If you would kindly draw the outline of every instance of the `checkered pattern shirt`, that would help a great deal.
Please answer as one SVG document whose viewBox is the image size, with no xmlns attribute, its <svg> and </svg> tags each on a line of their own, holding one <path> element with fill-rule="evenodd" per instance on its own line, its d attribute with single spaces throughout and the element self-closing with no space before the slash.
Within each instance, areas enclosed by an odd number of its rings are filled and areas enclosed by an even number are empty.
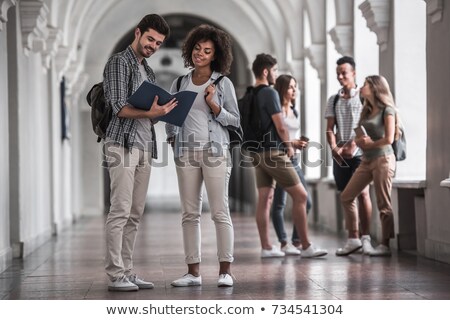
<svg viewBox="0 0 450 320">
<path fill-rule="evenodd" d="M 139 70 L 139 62 L 131 46 L 128 46 L 127 49 L 110 57 L 105 67 L 103 75 L 104 79 L 103 83 L 105 95 L 106 104 L 112 107 L 113 115 L 107 130 L 106 134 L 108 138 L 131 150 L 135 141 L 136 129 L 136 120 L 129 118 L 120 118 L 117 115 L 124 106 L 128 104 L 127 100 L 138 88 L 141 83 L 141 74 Z M 153 71 L 148 65 L 145 59 L 143 59 L 143 64 L 147 74 L 147 80 L 154 84 L 156 79 Z M 155 131 L 152 124 L 152 146 L 151 148 L 152 158 L 157 158 L 156 139 Z"/>
</svg>

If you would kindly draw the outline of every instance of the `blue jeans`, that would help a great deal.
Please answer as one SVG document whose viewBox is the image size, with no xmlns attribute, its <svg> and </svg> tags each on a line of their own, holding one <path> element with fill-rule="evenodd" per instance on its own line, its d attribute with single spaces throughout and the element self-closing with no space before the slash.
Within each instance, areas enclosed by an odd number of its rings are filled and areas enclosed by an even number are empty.
<svg viewBox="0 0 450 320">
<path fill-rule="evenodd" d="M 271 213 L 272 220 L 279 242 L 287 242 L 287 236 L 284 225 L 284 211 L 286 204 L 287 193 L 284 189 L 277 184 L 274 192 L 274 196 Z M 308 214 L 312 204 L 310 194 L 308 191 L 303 171 L 299 165 L 298 160 L 294 155 L 291 161 L 307 193 L 307 200 L 306 209 Z M 292 242 L 298 242 L 300 241 L 294 225 L 292 235 Z"/>
</svg>

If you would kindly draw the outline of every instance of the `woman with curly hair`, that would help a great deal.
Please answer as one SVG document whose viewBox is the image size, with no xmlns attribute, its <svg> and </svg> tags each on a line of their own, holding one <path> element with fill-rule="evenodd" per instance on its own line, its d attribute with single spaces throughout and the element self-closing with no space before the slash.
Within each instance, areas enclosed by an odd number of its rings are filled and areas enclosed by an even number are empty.
<svg viewBox="0 0 450 320">
<path fill-rule="evenodd" d="M 202 280 L 200 273 L 201 251 L 201 233 L 202 185 L 205 184 L 211 212 L 211 217 L 215 224 L 217 243 L 217 253 L 220 267 L 218 285 L 228 287 L 233 285 L 231 274 L 231 264 L 233 260 L 234 242 L 234 232 L 228 204 L 228 186 L 231 170 L 231 157 L 228 149 L 229 135 L 227 128 L 239 128 L 240 118 L 235 91 L 231 80 L 224 75 L 228 74 L 232 63 L 231 38 L 226 32 L 209 25 L 200 25 L 189 32 L 182 48 L 182 55 L 186 67 L 193 68 L 188 74 L 181 78 L 181 82 L 175 80 L 170 91 L 187 90 L 199 93 L 185 121 L 181 127 L 166 125 L 168 140 L 174 148 L 174 153 L 182 211 L 182 227 L 185 256 L 188 272 L 180 278 L 172 282 L 172 287 L 201 286 Z M 221 76 L 224 76 L 217 84 L 213 82 Z"/>
</svg>

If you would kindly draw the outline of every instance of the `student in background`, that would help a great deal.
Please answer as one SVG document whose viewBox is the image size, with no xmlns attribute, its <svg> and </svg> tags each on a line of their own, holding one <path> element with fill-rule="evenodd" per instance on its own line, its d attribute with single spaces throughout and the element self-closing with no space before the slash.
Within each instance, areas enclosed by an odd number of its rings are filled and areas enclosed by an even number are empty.
<svg viewBox="0 0 450 320">
<path fill-rule="evenodd" d="M 297 82 L 293 76 L 285 74 L 277 77 L 274 88 L 278 93 L 280 98 L 282 113 L 287 128 L 289 132 L 290 141 L 296 150 L 295 154 L 291 159 L 292 164 L 298 175 L 307 193 L 306 209 L 308 213 L 311 207 L 311 199 L 307 187 L 303 171 L 300 166 L 298 161 L 300 156 L 299 150 L 303 149 L 308 145 L 307 139 L 300 139 L 300 131 L 298 111 L 295 109 L 295 105 Z M 287 235 L 284 226 L 284 212 L 286 204 L 287 194 L 285 190 L 277 183 L 274 193 L 271 215 L 273 224 L 279 241 L 281 245 L 281 251 L 288 255 L 301 255 L 299 248 L 302 246 L 295 227 L 293 227 L 291 243 L 288 242 Z"/>
<path fill-rule="evenodd" d="M 299 234 L 302 247 L 301 256 L 305 258 L 312 258 L 326 255 L 327 251 L 319 248 L 311 243 L 308 234 L 306 210 L 307 194 L 290 159 L 294 154 L 294 147 L 289 137 L 289 133 L 283 118 L 279 96 L 276 90 L 269 86 L 274 84 L 277 77 L 277 62 L 275 58 L 267 54 L 259 54 L 253 62 L 252 69 L 256 80 L 254 86 L 257 91 L 255 98 L 259 113 L 262 128 L 266 128 L 264 141 L 260 142 L 259 148 L 250 152 L 255 170 L 258 193 L 258 200 L 256 212 L 256 221 L 261 243 L 261 258 L 281 257 L 286 255 L 276 246 L 271 244 L 269 234 L 269 218 L 275 183 L 279 184 L 292 197 L 293 203 L 292 215 L 294 224 Z"/>
<path fill-rule="evenodd" d="M 394 220 L 391 201 L 392 183 L 396 166 L 396 161 L 391 144 L 396 133 L 396 109 L 394 100 L 387 81 L 383 76 L 374 75 L 366 78 L 360 93 L 364 100 L 364 106 L 358 125 L 364 127 L 367 134 L 358 136 L 355 140 L 357 146 L 363 150 L 363 157 L 362 161 L 342 193 L 341 198 L 345 213 L 346 224 L 349 236 L 346 244 L 342 250 L 349 252 L 360 246 L 358 222 L 358 212 L 356 204 L 356 197 L 372 182 L 376 195 L 378 208 L 380 215 L 382 231 L 381 244 L 369 252 L 369 256 L 391 256 L 390 239 L 394 237 Z"/>
<path fill-rule="evenodd" d="M 332 95 L 328 100 L 325 115 L 327 122 L 327 127 L 326 132 L 327 140 L 332 152 L 333 162 L 333 172 L 336 185 L 338 192 L 342 192 L 355 171 L 361 163 L 362 152 L 357 147 L 354 141 L 354 129 L 357 125 L 359 121 L 362 108 L 362 104 L 359 95 L 359 91 L 356 84 L 356 66 L 353 57 L 344 56 L 337 60 L 337 65 L 336 69 L 337 79 L 342 87 L 336 95 Z M 347 248 L 338 249 L 335 255 L 344 256 L 360 250 L 362 248 L 364 254 L 369 254 L 372 249 L 370 234 L 370 223 L 372 212 L 372 205 L 369 192 L 369 185 L 361 191 L 358 196 L 359 214 L 361 229 L 361 238 L 354 241 L 359 244 L 356 248 L 351 249 Z"/>
</svg>

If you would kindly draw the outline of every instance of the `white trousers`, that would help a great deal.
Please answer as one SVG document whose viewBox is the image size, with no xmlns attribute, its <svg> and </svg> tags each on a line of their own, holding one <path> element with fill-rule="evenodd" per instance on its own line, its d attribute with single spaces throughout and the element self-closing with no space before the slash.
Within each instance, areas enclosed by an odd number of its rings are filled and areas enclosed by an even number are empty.
<svg viewBox="0 0 450 320">
<path fill-rule="evenodd" d="M 228 199 L 228 188 L 231 171 L 231 164 L 229 152 L 224 156 L 220 157 L 213 157 L 206 151 L 186 151 L 182 157 L 176 159 L 176 163 L 179 189 L 182 211 L 182 224 L 185 258 L 186 264 L 192 264 L 201 262 L 201 230 L 200 223 L 202 203 L 202 186 L 204 181 L 211 211 L 211 218 L 214 222 L 216 231 L 217 249 L 217 255 L 220 262 L 233 262 L 234 240 L 234 232 L 229 210 Z"/>
</svg>

